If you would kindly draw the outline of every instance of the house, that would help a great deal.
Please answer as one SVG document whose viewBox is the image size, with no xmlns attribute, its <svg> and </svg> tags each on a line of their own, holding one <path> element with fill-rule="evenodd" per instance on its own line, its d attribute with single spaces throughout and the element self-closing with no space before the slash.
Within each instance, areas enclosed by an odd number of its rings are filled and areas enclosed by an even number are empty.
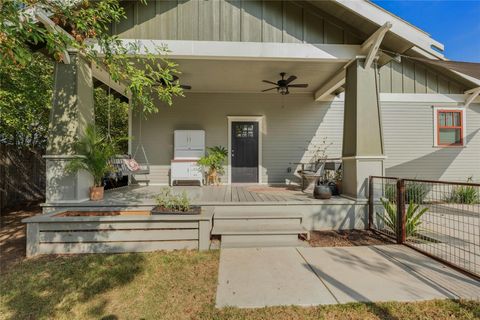
<svg viewBox="0 0 480 320">
<path fill-rule="evenodd" d="M 365 215 L 368 176 L 392 176 L 464 181 L 469 177 L 480 180 L 480 100 L 478 96 L 480 80 L 444 67 L 432 64 L 427 60 L 444 61 L 443 45 L 425 32 L 369 1 L 330 0 L 326 1 L 270 1 L 190 0 L 186 1 L 150 1 L 145 5 L 135 1 L 124 1 L 127 20 L 111 28 L 125 42 L 136 42 L 145 52 L 157 45 L 166 44 L 170 50 L 169 58 L 179 63 L 180 83 L 191 86 L 183 98 L 176 98 L 173 107 L 161 106 L 160 111 L 146 119 L 137 112 L 132 112 L 129 121 L 131 153 L 141 143 L 149 156 L 150 172 L 143 178 L 151 186 L 168 184 L 173 150 L 173 130 L 205 130 L 206 146 L 222 145 L 229 150 L 226 174 L 222 181 L 226 186 L 238 183 L 263 184 L 294 184 L 299 182 L 299 163 L 310 161 L 315 148 L 326 139 L 330 145 L 328 155 L 343 160 L 343 195 L 335 212 L 351 212 L 345 206 L 351 206 L 356 214 Z M 63 169 L 67 161 L 75 156 L 71 150 L 72 142 L 93 117 L 93 79 L 102 81 L 124 95 L 122 84 L 112 82 L 103 70 L 86 65 L 81 58 L 73 56 L 73 64 L 57 64 L 51 130 L 47 155 L 47 191 L 46 208 L 80 207 L 87 202 L 90 179 L 84 174 L 67 175 Z M 261 80 L 277 83 L 283 72 L 297 79 L 290 82 L 309 85 L 284 89 L 264 91 L 273 86 Z M 253 172 L 247 176 L 231 174 L 246 163 L 232 162 L 234 156 L 248 160 Z M 243 135 L 234 132 L 245 133 L 253 142 L 243 149 L 232 149 Z M 312 222 L 308 228 L 326 227 Z M 339 227 L 336 222 L 328 227 Z M 355 222 L 348 227 L 359 227 Z M 250 156 L 240 157 L 239 152 Z"/>
</svg>

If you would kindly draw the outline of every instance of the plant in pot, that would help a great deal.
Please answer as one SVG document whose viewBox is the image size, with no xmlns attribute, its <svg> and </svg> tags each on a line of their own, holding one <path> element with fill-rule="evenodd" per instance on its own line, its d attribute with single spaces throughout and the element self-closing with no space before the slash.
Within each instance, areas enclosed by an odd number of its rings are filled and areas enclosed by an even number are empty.
<svg viewBox="0 0 480 320">
<path fill-rule="evenodd" d="M 201 206 L 194 206 L 190 205 L 190 200 L 184 190 L 181 194 L 173 194 L 170 188 L 167 187 L 162 189 L 160 193 L 156 198 L 157 206 L 152 209 L 152 214 L 201 214 Z"/>
<path fill-rule="evenodd" d="M 95 201 L 103 199 L 104 190 L 103 181 L 104 177 L 112 170 L 110 159 L 117 153 L 116 143 L 114 141 L 110 141 L 97 130 L 94 125 L 90 125 L 86 128 L 85 135 L 74 144 L 74 150 L 79 157 L 72 160 L 66 165 L 66 171 L 70 173 L 75 173 L 80 170 L 84 170 L 88 172 L 92 175 L 94 183 L 90 188 L 90 199 Z"/>
<path fill-rule="evenodd" d="M 207 148 L 207 154 L 198 160 L 198 164 L 204 167 L 208 168 L 207 177 L 207 184 L 211 184 L 210 183 L 218 185 L 219 183 L 219 175 L 223 175 L 224 171 L 223 165 L 227 157 L 228 153 L 225 147 L 219 146 L 216 146 Z"/>
<path fill-rule="evenodd" d="M 316 145 L 315 148 L 316 148 L 312 159 L 316 165 L 317 168 L 324 168 L 316 172 L 322 173 L 317 178 L 314 188 L 313 192 L 314 198 L 319 199 L 330 199 L 332 195 L 331 189 L 329 185 L 329 180 L 324 169 L 328 156 L 327 152 L 329 147 L 334 143 L 327 143 L 327 137 L 324 137 L 320 145 Z"/>
</svg>

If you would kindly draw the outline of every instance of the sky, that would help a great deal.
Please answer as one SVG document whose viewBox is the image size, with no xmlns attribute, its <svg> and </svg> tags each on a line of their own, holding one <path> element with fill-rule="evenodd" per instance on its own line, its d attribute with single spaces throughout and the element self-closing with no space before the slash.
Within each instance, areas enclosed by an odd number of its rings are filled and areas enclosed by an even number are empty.
<svg viewBox="0 0 480 320">
<path fill-rule="evenodd" d="M 430 34 L 432 38 L 444 44 L 445 48 L 444 54 L 450 60 L 474 62 L 480 62 L 480 0 L 471 0 L 467 1 L 463 0 L 373 0 L 373 2 L 423 30 Z"/>
</svg>

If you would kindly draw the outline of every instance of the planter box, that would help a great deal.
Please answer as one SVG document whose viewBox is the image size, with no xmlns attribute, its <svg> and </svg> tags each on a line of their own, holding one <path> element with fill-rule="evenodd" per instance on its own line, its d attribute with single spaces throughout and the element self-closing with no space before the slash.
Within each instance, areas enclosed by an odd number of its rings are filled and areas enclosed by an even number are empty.
<svg viewBox="0 0 480 320">
<path fill-rule="evenodd" d="M 196 215 L 201 214 L 201 210 L 202 211 L 200 206 L 190 206 L 190 210 L 185 212 L 184 211 L 180 211 L 169 209 L 163 208 L 165 207 L 155 206 L 151 211 L 152 214 L 160 214 L 179 215 Z"/>
</svg>

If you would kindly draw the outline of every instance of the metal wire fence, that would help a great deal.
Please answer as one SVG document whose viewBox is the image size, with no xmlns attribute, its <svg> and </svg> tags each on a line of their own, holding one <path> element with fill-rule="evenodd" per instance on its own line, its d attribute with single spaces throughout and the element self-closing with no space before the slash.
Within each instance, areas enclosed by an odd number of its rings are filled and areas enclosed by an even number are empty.
<svg viewBox="0 0 480 320">
<path fill-rule="evenodd" d="M 480 276 L 480 184 L 437 181 L 413 179 L 402 179 L 390 177 L 371 177 L 369 192 L 370 207 L 369 214 L 369 228 L 395 238 L 397 243 L 401 243 L 477 276 Z"/>
</svg>

